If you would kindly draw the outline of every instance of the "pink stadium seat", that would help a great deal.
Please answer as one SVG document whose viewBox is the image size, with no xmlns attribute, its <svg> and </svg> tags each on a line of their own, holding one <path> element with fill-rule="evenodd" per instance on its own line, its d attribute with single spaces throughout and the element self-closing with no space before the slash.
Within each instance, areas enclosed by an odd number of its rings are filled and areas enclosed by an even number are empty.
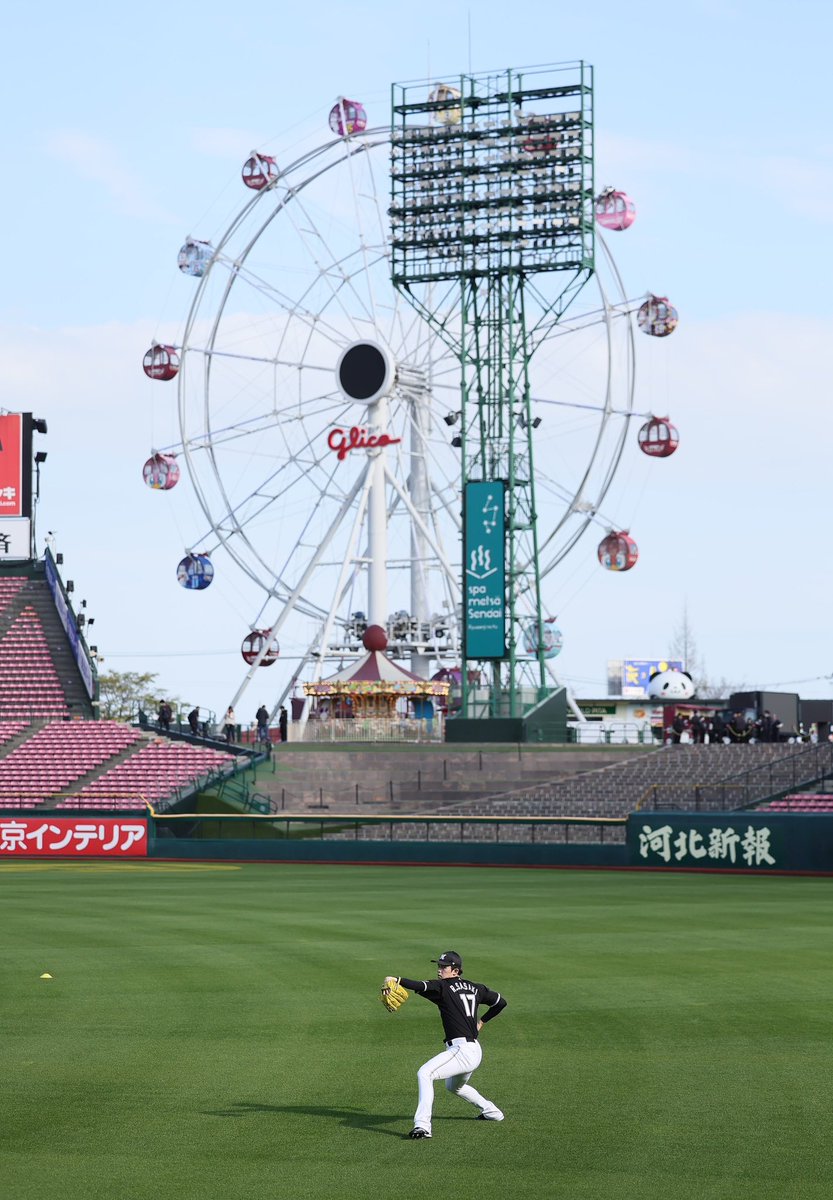
<svg viewBox="0 0 833 1200">
<path fill-rule="evenodd" d="M 29 719 L 61 715 L 67 712 L 66 699 L 51 657 L 45 633 L 35 609 L 26 605 L 0 640 L 0 718 L 23 717 Z M 8 591 L 3 594 L 10 599 L 27 580 L 16 581 L 19 585 L 13 592 Z M 4 606 L 0 596 L 0 612 Z"/>
<path fill-rule="evenodd" d="M 0 760 L 0 807 L 28 800 L 41 805 L 76 780 L 106 763 L 110 759 L 143 739 L 139 732 L 119 723 L 104 721 L 65 722 L 59 721 L 45 726 Z"/>
</svg>

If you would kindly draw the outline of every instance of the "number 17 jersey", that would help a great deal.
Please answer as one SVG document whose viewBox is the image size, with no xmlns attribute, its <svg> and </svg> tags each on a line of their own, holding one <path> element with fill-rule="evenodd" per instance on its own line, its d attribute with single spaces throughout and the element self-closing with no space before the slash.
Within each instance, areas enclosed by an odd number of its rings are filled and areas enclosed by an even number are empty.
<svg viewBox="0 0 833 1200">
<path fill-rule="evenodd" d="M 401 977 L 401 985 L 435 1004 L 439 1009 L 444 1031 L 444 1038 L 448 1042 L 461 1037 L 471 1041 L 478 1040 L 478 1007 L 483 1004 L 490 1006 L 480 1019 L 485 1022 L 498 1014 L 506 1005 L 506 1000 L 497 992 L 480 983 L 476 983 L 460 977 L 417 981 Z"/>
</svg>

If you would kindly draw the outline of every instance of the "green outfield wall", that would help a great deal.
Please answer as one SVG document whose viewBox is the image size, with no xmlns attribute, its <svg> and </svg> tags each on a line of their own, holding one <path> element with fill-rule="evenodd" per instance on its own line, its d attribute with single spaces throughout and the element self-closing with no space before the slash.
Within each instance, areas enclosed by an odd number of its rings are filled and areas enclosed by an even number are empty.
<svg viewBox="0 0 833 1200">
<path fill-rule="evenodd" d="M 794 872 L 833 873 L 833 814 L 798 814 L 736 811 L 711 813 L 644 812 L 631 814 L 628 819 L 626 841 L 628 866 L 659 869 L 720 870 L 764 872 Z"/>
<path fill-rule="evenodd" d="M 833 873 L 833 815 L 740 812 L 706 813 L 633 813 L 626 819 L 548 818 L 477 818 L 381 816 L 373 819 L 297 816 L 280 819 L 251 816 L 225 817 L 161 817 L 156 819 L 149 852 L 156 858 L 204 858 L 310 862 L 415 863 L 561 867 L 636 868 L 657 870 L 732 871 L 779 873 Z"/>
<path fill-rule="evenodd" d="M 260 861 L 293 862 L 385 864 L 560 867 L 623 867 L 627 865 L 624 845 L 554 845 L 498 846 L 480 843 L 396 842 L 337 842 L 315 839 L 269 842 L 244 839 L 183 839 L 155 841 L 150 856 L 161 859 L 256 860 Z"/>
<path fill-rule="evenodd" d="M 154 816 L 148 854 L 157 858 L 262 860 L 269 861 L 391 863 L 552 866 L 621 867 L 627 865 L 623 818 L 504 818 L 384 815 L 359 818 L 353 814 L 263 816 L 254 814 L 175 814 Z"/>
<path fill-rule="evenodd" d="M 790 814 L 759 812 L 635 812 L 624 818 L 546 817 L 456 817 L 445 815 L 261 814 L 239 813 L 209 814 L 158 813 L 140 810 L 130 814 L 103 809 L 68 816 L 66 812 L 0 810 L 0 860 L 45 857 L 145 856 L 159 860 L 202 860 L 558 867 L 833 875 L 833 814 Z"/>
</svg>

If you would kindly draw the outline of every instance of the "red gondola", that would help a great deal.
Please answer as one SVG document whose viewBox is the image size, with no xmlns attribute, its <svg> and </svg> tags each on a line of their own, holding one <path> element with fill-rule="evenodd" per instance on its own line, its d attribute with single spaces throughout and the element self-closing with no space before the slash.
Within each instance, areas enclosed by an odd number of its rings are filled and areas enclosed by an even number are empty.
<svg viewBox="0 0 833 1200">
<path fill-rule="evenodd" d="M 632 225 L 636 217 L 636 208 L 634 202 L 625 192 L 619 191 L 611 187 L 606 187 L 595 200 L 595 216 L 597 221 L 603 228 L 613 231 L 623 231 Z"/>
<path fill-rule="evenodd" d="M 269 630 L 256 630 L 251 632 L 244 638 L 241 648 L 242 657 L 249 665 L 253 665 L 270 635 Z M 277 638 L 272 638 L 270 645 L 260 662 L 259 666 L 270 666 L 276 662 L 281 652 Z"/>
<path fill-rule="evenodd" d="M 179 370 L 180 364 L 179 354 L 174 346 L 153 343 L 143 357 L 143 370 L 147 377 L 156 380 L 170 381 L 175 378 Z"/>
<path fill-rule="evenodd" d="M 667 457 L 675 452 L 679 443 L 679 435 L 676 427 L 671 424 L 667 417 L 652 417 L 640 429 L 638 435 L 638 442 L 641 450 L 648 456 L 662 458 Z"/>
<path fill-rule="evenodd" d="M 143 468 L 143 479 L 146 485 L 154 490 L 169 490 L 176 486 L 180 478 L 180 469 L 175 456 L 171 454 L 156 453 L 146 461 Z"/>
<path fill-rule="evenodd" d="M 638 557 L 638 547 L 634 540 L 627 531 L 611 531 L 599 544 L 597 553 L 599 561 L 606 569 L 614 571 L 628 571 L 636 564 Z"/>
<path fill-rule="evenodd" d="M 679 320 L 678 311 L 669 302 L 667 298 L 650 295 L 637 312 L 637 321 L 640 329 L 647 335 L 658 337 L 664 337 L 670 335 L 677 327 Z"/>
<path fill-rule="evenodd" d="M 243 165 L 241 173 L 244 184 L 251 189 L 259 191 L 264 189 L 277 179 L 279 174 L 276 158 L 253 151 L 251 155 Z"/>
<path fill-rule="evenodd" d="M 367 124 L 367 114 L 361 103 L 341 97 L 329 113 L 329 126 L 332 131 L 342 136 L 347 136 L 365 131 Z"/>
</svg>

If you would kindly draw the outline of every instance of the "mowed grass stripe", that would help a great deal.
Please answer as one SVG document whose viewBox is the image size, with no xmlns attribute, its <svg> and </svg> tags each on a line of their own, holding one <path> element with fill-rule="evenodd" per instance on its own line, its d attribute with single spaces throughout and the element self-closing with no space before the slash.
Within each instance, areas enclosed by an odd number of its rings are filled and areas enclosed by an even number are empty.
<svg viewBox="0 0 833 1200">
<path fill-rule="evenodd" d="M 11 1200 L 29 1200 L 59 1189 L 63 1200 L 94 1196 L 136 1198 L 376 1197 L 452 1187 L 458 1197 L 682 1198 L 822 1198 L 833 1194 L 829 1151 L 833 1105 L 831 889 L 828 880 L 592 873 L 251 865 L 228 871 L 11 871 L 0 866 L 0 995 L 6 1071 L 0 1098 L 0 1191 Z M 375 999 L 385 971 L 431 975 L 433 952 L 451 947 L 463 952 L 467 974 L 506 993 L 510 1007 L 484 1031 L 484 1063 L 473 1081 L 507 1112 L 504 1124 L 476 1122 L 473 1110 L 438 1087 L 433 1141 L 409 1143 L 417 1065 L 440 1048 L 440 1025 L 434 1008 L 415 996 L 393 1017 Z"/>
</svg>

